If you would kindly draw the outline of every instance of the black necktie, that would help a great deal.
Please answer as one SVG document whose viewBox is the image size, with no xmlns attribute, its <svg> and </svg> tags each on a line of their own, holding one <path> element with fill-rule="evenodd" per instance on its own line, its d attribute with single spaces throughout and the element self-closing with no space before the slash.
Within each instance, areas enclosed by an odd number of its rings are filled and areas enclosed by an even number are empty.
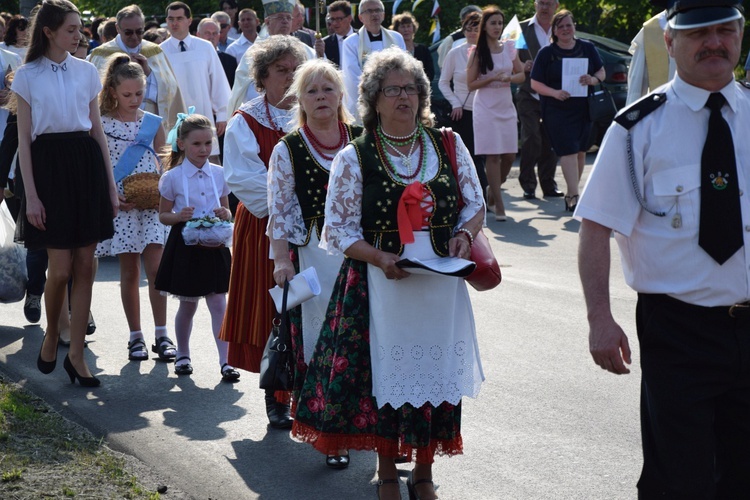
<svg viewBox="0 0 750 500">
<path fill-rule="evenodd" d="M 185 52 L 186 50 L 186 46 L 183 40 L 179 42 L 180 50 L 181 52 Z"/>
<path fill-rule="evenodd" d="M 721 109 L 726 102 L 722 93 L 712 93 L 705 104 L 711 111 L 708 126 L 708 131 L 701 159 L 701 200 L 699 245 L 720 265 L 724 263 L 743 246 L 742 221 L 740 202 L 740 194 L 733 141 L 730 127 L 721 114 Z"/>
</svg>

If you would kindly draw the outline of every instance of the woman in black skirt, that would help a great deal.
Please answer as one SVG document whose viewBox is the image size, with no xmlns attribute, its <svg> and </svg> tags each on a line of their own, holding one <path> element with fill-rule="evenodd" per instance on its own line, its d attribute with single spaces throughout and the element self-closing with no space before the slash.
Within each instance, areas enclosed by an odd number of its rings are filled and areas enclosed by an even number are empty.
<svg viewBox="0 0 750 500">
<path fill-rule="evenodd" d="M 98 242 L 112 237 L 114 216 L 119 204 L 105 137 L 102 130 L 98 106 L 98 95 L 102 87 L 96 68 L 88 62 L 73 58 L 70 53 L 78 48 L 81 27 L 80 12 L 68 0 L 44 0 L 32 23 L 32 36 L 25 62 L 17 71 L 11 88 L 18 103 L 19 159 L 25 184 L 25 196 L 16 236 L 28 249 L 46 248 L 49 259 L 48 275 L 44 294 L 48 324 L 37 362 L 39 370 L 49 374 L 56 367 L 59 331 L 57 325 L 68 280 L 74 278 L 70 295 L 71 313 L 71 345 L 63 365 L 71 380 L 90 387 L 98 386 L 100 381 L 92 375 L 84 359 L 83 351 L 94 278 L 94 250 Z"/>
</svg>

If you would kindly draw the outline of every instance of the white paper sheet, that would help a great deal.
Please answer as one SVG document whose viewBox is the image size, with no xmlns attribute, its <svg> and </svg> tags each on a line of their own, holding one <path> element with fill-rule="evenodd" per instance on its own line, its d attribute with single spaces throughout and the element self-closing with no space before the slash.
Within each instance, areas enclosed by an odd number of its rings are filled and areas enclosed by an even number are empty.
<svg viewBox="0 0 750 500">
<path fill-rule="evenodd" d="M 289 290 L 287 298 L 287 310 L 294 308 L 303 302 L 321 293 L 321 288 L 317 273 L 314 267 L 309 267 L 295 276 L 289 283 Z M 274 301 L 278 313 L 281 313 L 281 309 L 283 301 L 283 287 L 276 286 L 268 291 Z"/>
<path fill-rule="evenodd" d="M 562 75 L 562 89 L 568 92 L 571 97 L 586 97 L 588 93 L 588 86 L 580 84 L 580 76 L 587 74 L 588 68 L 588 59 L 584 58 L 563 58 Z"/>
</svg>

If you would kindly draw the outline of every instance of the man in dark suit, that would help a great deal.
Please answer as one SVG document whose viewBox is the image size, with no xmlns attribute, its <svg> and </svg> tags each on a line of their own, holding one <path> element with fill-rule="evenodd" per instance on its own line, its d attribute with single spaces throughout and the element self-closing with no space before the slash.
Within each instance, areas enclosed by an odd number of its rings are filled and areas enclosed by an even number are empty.
<svg viewBox="0 0 750 500">
<path fill-rule="evenodd" d="M 559 5 L 558 0 L 535 0 L 535 16 L 520 23 L 527 47 L 518 51 L 519 58 L 524 65 L 526 76 L 524 83 L 520 86 L 516 95 L 516 106 L 521 128 L 520 168 L 519 181 L 524 192 L 524 199 L 534 199 L 537 183 L 534 166 L 538 165 L 539 182 L 545 197 L 560 197 L 564 194 L 558 190 L 554 177 L 557 163 L 557 159 L 549 140 L 541 124 L 541 114 L 539 96 L 530 87 L 530 74 L 534 60 L 539 50 L 550 43 L 552 19 Z"/>
<path fill-rule="evenodd" d="M 325 55 L 327 59 L 340 66 L 340 58 L 343 41 L 346 37 L 354 32 L 351 26 L 352 20 L 352 10 L 350 2 L 346 0 L 338 0 L 328 6 L 328 10 L 327 19 L 330 24 L 329 32 L 330 34 L 323 39 L 325 46 Z"/>
</svg>

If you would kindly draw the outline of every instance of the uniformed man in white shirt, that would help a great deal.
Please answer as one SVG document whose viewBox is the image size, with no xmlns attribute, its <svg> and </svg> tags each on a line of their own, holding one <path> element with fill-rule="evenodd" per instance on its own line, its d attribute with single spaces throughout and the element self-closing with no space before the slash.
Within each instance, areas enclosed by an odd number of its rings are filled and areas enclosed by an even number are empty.
<svg viewBox="0 0 750 500">
<path fill-rule="evenodd" d="M 627 336 L 612 316 L 609 294 L 610 236 L 615 234 L 627 283 L 638 293 L 636 323 L 641 359 L 641 420 L 644 464 L 638 486 L 638 499 L 747 499 L 750 488 L 750 242 L 750 143 L 744 139 L 750 127 L 750 91 L 734 80 L 733 70 L 739 61 L 744 23 L 740 0 L 669 0 L 667 18 L 666 47 L 676 63 L 677 74 L 666 86 L 622 111 L 608 131 L 575 214 L 580 220 L 579 268 L 588 312 L 590 352 L 597 366 L 616 374 L 628 374 L 632 356 Z"/>
</svg>

